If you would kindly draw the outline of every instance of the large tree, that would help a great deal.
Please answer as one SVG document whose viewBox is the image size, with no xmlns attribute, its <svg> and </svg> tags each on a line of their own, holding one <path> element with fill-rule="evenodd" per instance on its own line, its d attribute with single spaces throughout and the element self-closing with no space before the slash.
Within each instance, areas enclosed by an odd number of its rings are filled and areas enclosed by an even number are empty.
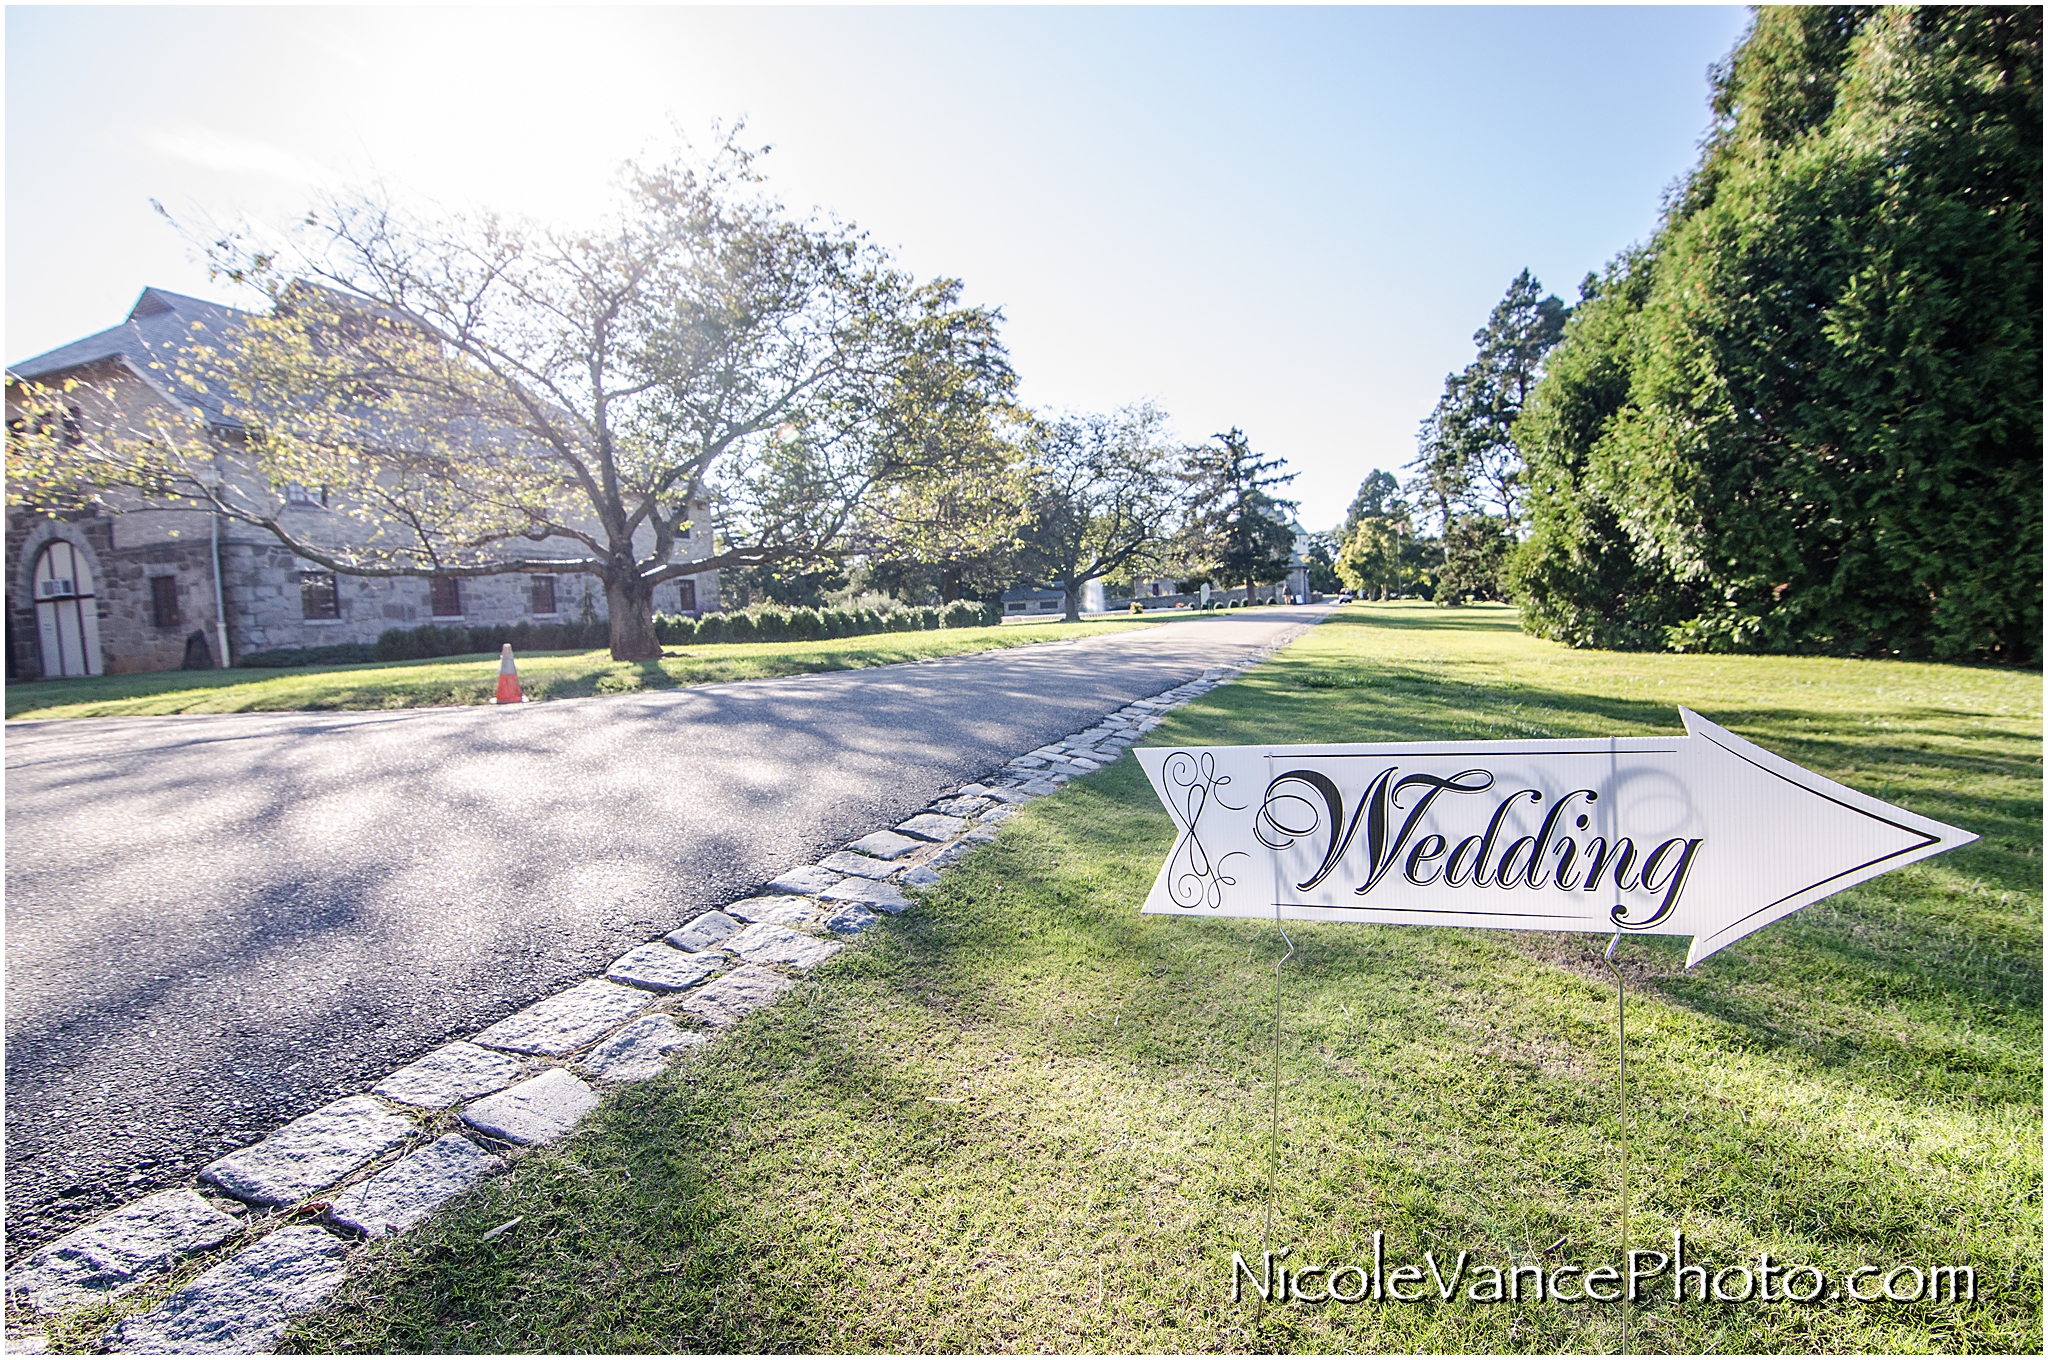
<svg viewBox="0 0 2048 1360">
<path fill-rule="evenodd" d="M 1220 580 L 1245 582 L 1247 604 L 1252 602 L 1258 578 L 1283 575 L 1289 570 L 1296 536 L 1289 516 L 1297 503 L 1274 496 L 1274 490 L 1293 481 L 1298 474 L 1281 472 L 1286 460 L 1256 453 L 1241 430 L 1234 427 L 1189 453 L 1184 478 L 1188 485 L 1191 510 L 1188 522 L 1190 556 L 1212 563 Z"/>
<path fill-rule="evenodd" d="M 1401 496 L 1399 482 L 1389 473 L 1375 469 L 1363 482 L 1351 506 L 1334 564 L 1339 580 L 1362 597 L 1374 594 L 1383 599 L 1417 586 L 1434 585 L 1442 553 L 1442 539 L 1425 538 L 1417 534 L 1411 505 Z"/>
<path fill-rule="evenodd" d="M 264 527 L 299 555 L 353 576 L 479 575 L 531 570 L 588 573 L 604 581 L 615 658 L 658 656 L 651 595 L 661 581 L 714 569 L 816 570 L 843 554 L 1006 528 L 976 505 L 995 447 L 987 426 L 1014 384 L 992 310 L 963 306 L 955 281 L 917 282 L 859 235 L 829 220 L 795 220 L 760 190 L 755 155 L 728 136 L 707 159 L 628 165 L 609 215 L 585 229 L 536 226 L 485 215 L 412 216 L 372 196 L 342 197 L 309 214 L 289 242 L 226 233 L 210 249 L 216 273 L 264 292 L 272 308 L 212 347 L 186 354 L 173 380 L 214 389 L 247 435 L 235 454 L 256 476 L 221 475 L 216 449 L 160 410 L 78 444 L 51 436 L 9 442 L 17 492 L 47 501 L 67 489 L 113 484 Z M 287 483 L 330 487 L 330 505 L 355 517 L 359 531 L 312 541 L 278 511 Z"/>
<path fill-rule="evenodd" d="M 1063 583 L 1066 619 L 1078 621 L 1082 589 L 1089 582 L 1142 567 L 1156 556 L 1174 530 L 1180 507 L 1182 450 L 1165 436 L 1165 415 L 1148 403 L 1105 414 L 1066 414 L 1041 420 L 1032 439 L 1030 458 L 1030 523 L 1025 535 L 1026 559 L 1040 576 Z"/>
<path fill-rule="evenodd" d="M 1347 541 L 1365 519 L 1406 515 L 1407 507 L 1401 496 L 1400 482 L 1395 474 L 1375 468 L 1363 480 L 1349 508 L 1339 537 Z"/>
<path fill-rule="evenodd" d="M 1524 471 L 1514 432 L 1539 376 L 1544 357 L 1560 337 L 1570 310 L 1556 296 L 1546 296 L 1532 272 L 1522 270 L 1474 337 L 1476 356 L 1463 370 L 1447 375 L 1442 397 L 1419 431 L 1417 457 L 1407 466 L 1415 474 L 1408 486 L 1442 535 L 1443 577 L 1452 588 L 1435 592 L 1438 603 L 1456 603 L 1467 597 L 1499 598 L 1504 543 L 1511 541 L 1521 524 Z"/>
<path fill-rule="evenodd" d="M 1785 650 L 2030 660 L 2039 655 L 2041 588 L 2041 10 L 2027 7 L 1766 7 L 1714 81 L 1714 131 L 1651 244 L 1611 269 L 1597 304 L 1572 322 L 1522 425 L 1531 468 L 1531 534 L 1513 567 L 1529 626 L 1567 641 L 1714 650 Z"/>
<path fill-rule="evenodd" d="M 1545 354 L 1557 343 L 1570 311 L 1556 295 L 1546 296 L 1533 274 L 1524 268 L 1492 310 L 1484 327 L 1473 335 L 1476 356 L 1462 371 L 1447 376 L 1443 396 L 1421 430 L 1417 457 L 1407 466 L 1417 474 L 1411 488 L 1442 520 L 1457 512 L 1494 515 L 1514 527 L 1520 518 L 1522 460 L 1514 438 L 1515 426 L 1536 384 Z"/>
</svg>

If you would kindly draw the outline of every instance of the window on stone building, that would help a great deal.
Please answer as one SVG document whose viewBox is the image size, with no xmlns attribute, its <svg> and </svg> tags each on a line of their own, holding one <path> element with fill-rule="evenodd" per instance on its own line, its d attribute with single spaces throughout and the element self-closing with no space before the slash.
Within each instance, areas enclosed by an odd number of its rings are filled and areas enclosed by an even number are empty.
<svg viewBox="0 0 2048 1360">
<path fill-rule="evenodd" d="M 181 622 L 177 581 L 176 576 L 156 576 L 149 579 L 153 625 L 158 628 L 177 627 Z"/>
<path fill-rule="evenodd" d="M 430 612 L 434 618 L 460 617 L 463 613 L 460 578 L 445 576 L 429 577 L 430 591 Z"/>
<path fill-rule="evenodd" d="M 310 488 L 294 482 L 285 484 L 286 500 L 288 505 L 300 507 L 323 507 L 328 503 L 327 487 Z"/>
<path fill-rule="evenodd" d="M 299 573 L 302 602 L 302 616 L 307 619 L 331 619 L 339 617 L 338 591 L 334 572 L 307 571 Z"/>
<path fill-rule="evenodd" d="M 535 575 L 530 578 L 531 600 L 531 612 L 537 615 L 551 615 L 557 613 L 556 594 L 556 578 L 552 575 Z"/>
<path fill-rule="evenodd" d="M 696 582 L 692 580 L 679 581 L 680 599 L 679 609 L 683 612 L 695 612 L 698 607 L 697 603 Z"/>
</svg>

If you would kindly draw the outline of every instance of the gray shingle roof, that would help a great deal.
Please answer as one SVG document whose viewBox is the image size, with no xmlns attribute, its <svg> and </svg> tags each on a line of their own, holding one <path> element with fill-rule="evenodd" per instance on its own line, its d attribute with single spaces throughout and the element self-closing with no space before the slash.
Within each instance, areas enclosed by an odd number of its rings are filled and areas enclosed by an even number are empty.
<svg viewBox="0 0 2048 1360">
<path fill-rule="evenodd" d="M 212 424 L 233 428 L 241 424 L 223 413 L 224 383 L 210 381 L 208 392 L 197 392 L 176 381 L 175 358 L 181 349 L 203 345 L 222 347 L 249 312 L 156 288 L 145 288 L 124 323 L 8 367 L 9 379 L 47 380 L 84 365 L 113 358 L 124 358 L 203 413 Z M 152 363 L 163 363 L 164 369 L 152 371 Z"/>
</svg>

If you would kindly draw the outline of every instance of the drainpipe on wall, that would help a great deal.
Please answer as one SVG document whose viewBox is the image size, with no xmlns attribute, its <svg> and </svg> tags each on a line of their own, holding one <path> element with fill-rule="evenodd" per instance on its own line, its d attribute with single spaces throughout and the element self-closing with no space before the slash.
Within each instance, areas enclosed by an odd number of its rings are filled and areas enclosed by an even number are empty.
<svg viewBox="0 0 2048 1360">
<path fill-rule="evenodd" d="M 218 645 L 218 667 L 224 669 L 232 667 L 229 649 L 228 627 L 225 616 L 224 599 L 219 540 L 219 514 L 217 510 L 209 513 L 211 551 Z M 216 493 L 224 480 L 220 457 L 217 452 L 213 459 L 216 478 Z"/>
<path fill-rule="evenodd" d="M 232 665 L 228 649 L 228 630 L 225 618 L 219 543 L 219 527 L 218 514 L 213 512 L 210 516 L 210 529 L 218 643 L 219 668 L 226 669 Z"/>
</svg>

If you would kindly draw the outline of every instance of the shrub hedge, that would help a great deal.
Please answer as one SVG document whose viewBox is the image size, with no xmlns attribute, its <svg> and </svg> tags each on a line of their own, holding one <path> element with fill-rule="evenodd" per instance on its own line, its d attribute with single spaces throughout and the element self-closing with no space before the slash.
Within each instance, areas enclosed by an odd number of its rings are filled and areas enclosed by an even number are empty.
<svg viewBox="0 0 2048 1360">
<path fill-rule="evenodd" d="M 379 658 L 377 645 L 364 643 L 350 643 L 315 647 L 283 648 L 252 652 L 235 660 L 236 667 L 259 668 L 285 668 L 307 666 L 326 666 L 377 661 Z"/>
<path fill-rule="evenodd" d="M 754 610 L 707 614 L 699 618 L 657 614 L 655 622 L 657 636 L 665 645 L 829 639 L 896 631 L 919 631 L 943 628 L 993 626 L 1002 622 L 999 606 L 979 602 L 959 601 L 947 605 L 909 608 L 882 612 L 869 609 L 822 609 L 768 605 Z"/>
<path fill-rule="evenodd" d="M 428 624 L 411 629 L 390 629 L 381 634 L 375 648 L 375 659 L 386 661 L 410 660 L 497 651 L 508 641 L 516 650 L 577 650 L 608 646 L 610 630 L 606 621 L 597 619 L 585 622 L 551 623 L 522 623 L 469 628 Z"/>
<path fill-rule="evenodd" d="M 891 610 L 788 608 L 769 604 L 756 610 L 706 614 L 697 619 L 686 615 L 657 615 L 654 620 L 657 639 L 665 645 L 819 640 L 881 633 L 999 625 L 1002 618 L 998 605 L 960 600 L 951 604 Z M 577 623 L 526 623 L 468 628 L 431 625 L 384 631 L 374 647 L 289 649 L 251 655 L 239 664 L 280 666 L 334 663 L 343 659 L 393 661 L 492 652 L 508 642 L 517 650 L 597 649 L 609 645 L 608 623 L 600 619 Z M 318 652 L 318 658 L 258 661 L 256 657 L 295 657 Z M 323 654 L 354 650 L 365 654 L 346 658 Z"/>
</svg>

